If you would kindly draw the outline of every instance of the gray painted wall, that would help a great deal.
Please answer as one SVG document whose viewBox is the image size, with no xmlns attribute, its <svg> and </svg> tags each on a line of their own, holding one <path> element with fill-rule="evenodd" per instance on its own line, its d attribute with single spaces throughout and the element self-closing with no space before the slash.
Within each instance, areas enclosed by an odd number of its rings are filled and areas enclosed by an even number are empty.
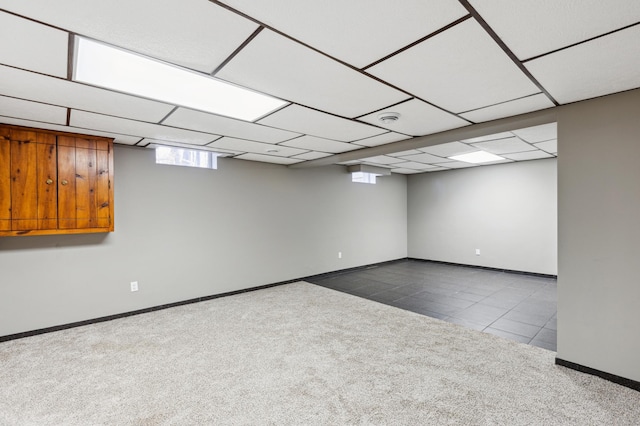
<svg viewBox="0 0 640 426">
<path fill-rule="evenodd" d="M 559 154 L 558 158 L 559 230 L 558 358 L 635 380 L 640 382 L 640 281 L 638 271 L 640 253 L 640 89 L 562 107 L 558 117 Z"/>
<path fill-rule="evenodd" d="M 547 159 L 408 176 L 408 257 L 557 275 L 557 188 L 556 159 Z M 475 249 L 480 249 L 480 256 L 475 255 Z"/>
<path fill-rule="evenodd" d="M 221 158 L 218 171 L 155 165 L 153 151 L 117 146 L 115 150 L 115 233 L 107 234 L 0 238 L 0 336 L 109 315 L 208 295 L 217 294 L 362 265 L 406 257 L 406 177 L 398 175 L 380 178 L 377 185 L 354 184 L 343 167 L 293 170 L 281 166 Z M 140 289 L 137 293 L 130 292 L 130 281 L 138 280 Z"/>
</svg>

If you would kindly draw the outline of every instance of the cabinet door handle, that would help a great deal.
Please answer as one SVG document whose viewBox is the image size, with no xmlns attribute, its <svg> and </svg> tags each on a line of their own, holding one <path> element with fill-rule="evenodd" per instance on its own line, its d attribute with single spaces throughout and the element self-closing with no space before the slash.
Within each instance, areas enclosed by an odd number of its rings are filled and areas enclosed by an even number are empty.
<svg viewBox="0 0 640 426">
<path fill-rule="evenodd" d="M 47 179 L 46 182 L 47 185 L 51 185 L 53 182 L 53 180 L 51 179 Z"/>
<path fill-rule="evenodd" d="M 62 180 L 61 183 L 63 185 L 67 185 L 68 183 L 68 181 L 66 180 Z"/>
</svg>

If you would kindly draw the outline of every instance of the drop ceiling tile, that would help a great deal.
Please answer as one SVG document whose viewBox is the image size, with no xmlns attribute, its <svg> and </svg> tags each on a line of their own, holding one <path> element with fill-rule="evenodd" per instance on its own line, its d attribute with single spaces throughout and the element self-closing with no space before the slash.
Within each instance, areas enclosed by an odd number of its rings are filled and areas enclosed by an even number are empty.
<svg viewBox="0 0 640 426">
<path fill-rule="evenodd" d="M 408 161 L 433 164 L 451 161 L 449 159 L 436 156 L 426 153 L 412 155 L 401 157 Z"/>
<path fill-rule="evenodd" d="M 0 12 L 0 39 L 2 43 L 0 47 L 0 62 L 12 66 L 64 78 L 67 76 L 68 50 L 68 33 L 6 13 Z"/>
<path fill-rule="evenodd" d="M 300 134 L 253 123 L 192 110 L 185 108 L 179 108 L 171 114 L 163 123 L 171 126 L 212 133 L 233 137 L 268 143 L 278 143 L 300 136 Z"/>
<path fill-rule="evenodd" d="M 640 21 L 640 2 L 633 0 L 617 0 L 613 3 L 599 0 L 566 1 L 548 0 L 540 0 L 525 2 L 469 0 L 473 6 L 514 53 L 523 60 L 609 32 Z"/>
<path fill-rule="evenodd" d="M 327 157 L 333 155 L 327 153 L 310 151 L 306 153 L 293 156 L 292 158 L 300 159 L 305 160 L 312 160 Z"/>
<path fill-rule="evenodd" d="M 234 158 L 245 160 L 270 163 L 286 165 L 298 163 L 303 161 L 303 160 L 292 158 L 280 157 L 261 154 L 247 153 Z"/>
<path fill-rule="evenodd" d="M 280 145 L 276 145 L 257 142 L 234 138 L 228 137 L 222 137 L 207 146 L 235 151 L 239 151 L 263 155 L 268 157 L 272 156 L 281 157 L 288 157 L 305 153 L 307 150 L 288 147 Z"/>
<path fill-rule="evenodd" d="M 471 146 L 460 142 L 451 142 L 449 143 L 435 145 L 428 147 L 420 148 L 420 150 L 429 154 L 435 155 L 441 157 L 449 157 L 453 156 L 472 152 L 477 151 L 477 148 Z"/>
<path fill-rule="evenodd" d="M 429 164 L 419 163 L 420 162 L 406 161 L 408 162 L 397 163 L 393 165 L 396 168 L 400 168 L 418 170 L 426 170 L 437 167 Z"/>
<path fill-rule="evenodd" d="M 66 124 L 67 109 L 55 106 L 34 102 L 2 96 L 0 96 L 0 115 L 22 119 L 28 119 L 62 125 Z"/>
<path fill-rule="evenodd" d="M 640 24 L 628 29 L 575 46 L 525 63 L 528 70 L 557 101 L 563 104 L 591 98 L 635 88 L 640 87 L 640 42 Z"/>
<path fill-rule="evenodd" d="M 414 174 L 421 173 L 421 171 L 419 170 L 413 169 L 398 168 L 394 169 L 391 169 L 392 174 L 393 173 L 402 174 Z"/>
<path fill-rule="evenodd" d="M 399 132 L 416 136 L 420 136 L 469 125 L 468 122 L 417 99 L 413 99 L 375 113 L 369 114 L 359 118 L 358 120 Z M 383 112 L 394 112 L 400 114 L 399 120 L 391 123 L 383 123 L 377 118 Z"/>
<path fill-rule="evenodd" d="M 522 152 L 535 150 L 536 148 L 516 137 L 510 138 L 477 143 L 473 144 L 473 146 L 481 150 L 500 155 L 510 153 Z"/>
<path fill-rule="evenodd" d="M 539 143 L 533 145 L 539 149 L 540 149 L 549 153 L 556 154 L 557 154 L 557 140 L 553 139 L 555 140 L 551 140 Z"/>
<path fill-rule="evenodd" d="M 467 14 L 466 10 L 457 2 L 446 0 L 431 0 L 427 2 L 420 0 L 405 0 L 400 7 L 393 7 L 385 0 L 370 0 L 366 2 L 347 2 L 336 0 L 317 2 L 302 2 L 294 0 L 281 0 L 265 2 L 248 0 L 226 0 L 225 3 L 256 18 L 262 22 L 328 54 L 360 68 L 365 66 L 425 36 Z"/>
<path fill-rule="evenodd" d="M 454 161 L 453 162 L 449 162 L 441 164 L 439 165 L 448 169 L 455 169 L 468 168 L 480 166 L 477 164 L 468 163 L 464 162 Z"/>
<path fill-rule="evenodd" d="M 268 30 L 264 30 L 216 74 L 217 77 L 284 99 L 346 117 L 354 117 L 408 99 L 408 95 L 375 80 L 291 40 Z"/>
<path fill-rule="evenodd" d="M 259 123 L 291 131 L 344 142 L 349 142 L 381 134 L 386 133 L 384 129 L 374 127 L 361 123 L 338 117 L 298 105 L 290 105 L 260 120 Z"/>
<path fill-rule="evenodd" d="M 305 150 L 309 150 L 330 153 L 340 153 L 359 149 L 363 147 L 354 144 L 325 139 L 312 136 L 305 135 L 303 136 L 283 143 L 278 146 L 287 146 L 299 148 Z"/>
<path fill-rule="evenodd" d="M 538 159 L 549 158 L 555 157 L 548 153 L 538 150 L 527 152 L 509 154 L 505 154 L 504 157 L 517 161 L 522 161 Z"/>
<path fill-rule="evenodd" d="M 413 150 L 408 150 L 404 151 L 396 152 L 388 154 L 390 156 L 397 157 L 401 157 L 411 155 L 421 154 L 424 152 L 416 149 L 411 149 Z"/>
<path fill-rule="evenodd" d="M 179 2 L 160 2 L 152 0 L 140 0 L 114 3 L 97 0 L 61 0 L 54 2 L 45 0 L 16 1 L 12 0 L 0 0 L 0 7 L 65 29 L 69 31 L 93 38 L 146 55 L 189 68 L 210 73 L 221 63 L 257 29 L 258 25 L 209 1 L 193 0 L 183 0 Z M 66 66 L 66 54 L 62 59 Z"/>
<path fill-rule="evenodd" d="M 60 125 L 20 119 L 14 119 L 6 117 L 0 117 L 0 123 L 37 128 L 49 130 L 74 133 L 83 134 L 113 138 L 114 139 L 114 143 L 126 145 L 134 145 L 140 141 L 140 137 L 131 136 L 93 130 L 84 129 Z"/>
<path fill-rule="evenodd" d="M 71 110 L 71 116 L 70 125 L 81 128 L 115 132 L 129 135 L 155 139 L 193 144 L 194 145 L 205 145 L 220 137 L 219 135 L 208 134 L 137 121 L 76 110 Z"/>
<path fill-rule="evenodd" d="M 221 154 L 220 156 L 230 156 L 237 155 L 245 153 L 241 151 L 232 151 L 228 150 L 218 149 L 208 146 L 195 145 L 183 143 L 157 140 L 153 139 L 146 138 L 138 143 L 138 146 L 142 146 L 150 148 L 154 148 L 158 146 L 166 146 L 183 148 L 214 152 Z"/>
<path fill-rule="evenodd" d="M 430 173 L 432 172 L 436 172 L 441 171 L 451 170 L 450 169 L 443 167 L 435 167 L 427 170 L 425 171 Z"/>
<path fill-rule="evenodd" d="M 541 125 L 515 130 L 511 132 L 516 135 L 526 142 L 533 143 L 541 142 L 557 138 L 557 123 L 551 123 L 547 124 Z"/>
<path fill-rule="evenodd" d="M 499 139 L 510 138 L 514 136 L 513 133 L 509 132 L 503 132 L 499 133 L 488 135 L 472 138 L 467 139 L 463 139 L 462 142 L 468 143 L 485 142 L 483 141 L 495 140 Z"/>
<path fill-rule="evenodd" d="M 392 132 L 389 132 L 373 137 L 352 141 L 357 144 L 370 147 L 382 145 L 403 140 L 411 139 L 411 136 L 407 136 L 405 135 Z"/>
<path fill-rule="evenodd" d="M 158 122 L 172 110 L 174 106 L 154 101 L 139 98 L 81 84 L 0 65 L 0 93 L 10 96 L 82 110 L 152 122 Z"/>
<path fill-rule="evenodd" d="M 539 110 L 553 107 L 554 105 L 545 94 L 538 94 L 530 96 L 475 110 L 461 114 L 460 115 L 468 120 L 475 122 L 483 122 Z"/>
<path fill-rule="evenodd" d="M 363 158 L 360 160 L 363 162 L 383 165 L 387 165 L 397 163 L 405 162 L 407 160 L 392 157 L 390 156 L 381 155 L 379 156 Z"/>
<path fill-rule="evenodd" d="M 368 69 L 368 72 L 446 110 L 457 113 L 503 102 L 539 92 L 537 88 L 520 70 L 475 20 L 469 19 L 447 30 Z"/>
</svg>

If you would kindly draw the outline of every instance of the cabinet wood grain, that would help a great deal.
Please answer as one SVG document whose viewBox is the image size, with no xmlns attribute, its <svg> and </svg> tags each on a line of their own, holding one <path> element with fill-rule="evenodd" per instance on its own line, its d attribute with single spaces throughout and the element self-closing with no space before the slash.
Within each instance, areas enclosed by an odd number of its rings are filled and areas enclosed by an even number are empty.
<svg viewBox="0 0 640 426">
<path fill-rule="evenodd" d="M 111 139 L 11 126 L 0 125 L 0 236 L 35 235 L 71 233 L 110 232 L 114 230 L 113 215 L 113 145 Z"/>
</svg>

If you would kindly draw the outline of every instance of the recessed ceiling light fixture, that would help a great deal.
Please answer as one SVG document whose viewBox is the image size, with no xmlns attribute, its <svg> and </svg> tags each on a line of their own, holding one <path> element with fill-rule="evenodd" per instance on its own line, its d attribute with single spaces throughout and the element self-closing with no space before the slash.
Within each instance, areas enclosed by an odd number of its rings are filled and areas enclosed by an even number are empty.
<svg viewBox="0 0 640 426">
<path fill-rule="evenodd" d="M 483 151 L 475 151 L 475 152 L 448 157 L 449 159 L 459 161 L 476 164 L 505 160 L 505 158 L 500 156 Z"/>
<path fill-rule="evenodd" d="M 253 121 L 287 104 L 287 102 L 198 73 L 86 38 L 76 36 L 73 80 L 84 83 L 207 112 L 247 121 Z"/>
<path fill-rule="evenodd" d="M 396 122 L 400 118 L 400 114 L 395 112 L 385 112 L 378 114 L 378 118 L 382 123 L 387 124 L 391 124 Z"/>
</svg>

